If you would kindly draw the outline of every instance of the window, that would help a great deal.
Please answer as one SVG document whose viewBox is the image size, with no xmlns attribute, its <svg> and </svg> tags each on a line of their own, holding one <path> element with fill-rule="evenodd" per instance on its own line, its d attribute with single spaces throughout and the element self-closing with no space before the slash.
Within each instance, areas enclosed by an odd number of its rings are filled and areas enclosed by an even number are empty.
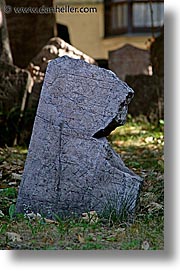
<svg viewBox="0 0 180 275">
<path fill-rule="evenodd" d="M 164 1 L 162 0 L 105 0 L 105 36 L 115 35 L 127 33 L 153 32 L 159 31 L 163 25 L 164 11 Z"/>
</svg>

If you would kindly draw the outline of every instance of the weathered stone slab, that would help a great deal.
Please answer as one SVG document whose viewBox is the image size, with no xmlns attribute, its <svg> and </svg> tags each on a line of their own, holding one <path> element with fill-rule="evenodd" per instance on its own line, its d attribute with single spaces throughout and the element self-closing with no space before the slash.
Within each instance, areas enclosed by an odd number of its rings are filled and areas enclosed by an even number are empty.
<svg viewBox="0 0 180 275">
<path fill-rule="evenodd" d="M 137 75 L 142 74 L 149 75 L 150 73 L 149 68 L 150 70 L 150 55 L 148 51 L 135 47 L 134 46 L 129 44 L 125 44 L 124 46 L 118 49 L 109 52 L 109 57 L 108 64 L 110 69 L 117 74 L 117 75 L 120 79 L 125 80 L 125 76 L 128 75 Z"/>
<path fill-rule="evenodd" d="M 11 108 L 21 104 L 22 98 L 27 87 L 28 78 L 30 75 L 28 71 L 21 69 L 20 69 L 16 66 L 7 63 L 2 61 L 0 61 L 0 103 L 1 111 L 5 113 L 9 112 Z"/>
<path fill-rule="evenodd" d="M 127 84 L 119 80 L 112 72 L 87 63 L 82 60 L 77 60 L 64 56 L 65 57 L 55 59 L 50 62 L 47 69 L 38 107 L 23 176 L 19 191 L 16 208 L 16 212 L 38 212 L 48 217 L 53 218 L 55 213 L 61 216 L 81 215 L 81 213 L 93 210 L 98 213 L 105 214 L 115 211 L 119 215 L 124 211 L 132 214 L 135 208 L 142 180 L 125 166 L 119 155 L 114 152 L 107 141 L 106 136 L 117 126 L 125 123 L 127 112 L 127 106 L 133 96 L 133 90 L 127 86 Z"/>
</svg>

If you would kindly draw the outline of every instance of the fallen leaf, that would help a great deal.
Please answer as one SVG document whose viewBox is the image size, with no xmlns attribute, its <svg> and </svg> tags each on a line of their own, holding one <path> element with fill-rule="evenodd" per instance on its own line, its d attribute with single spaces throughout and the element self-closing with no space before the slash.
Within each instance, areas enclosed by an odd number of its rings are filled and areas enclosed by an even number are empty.
<svg viewBox="0 0 180 275">
<path fill-rule="evenodd" d="M 117 236 L 113 234 L 111 235 L 110 235 L 105 238 L 107 241 L 111 241 L 112 242 L 117 241 Z"/>
<path fill-rule="evenodd" d="M 12 173 L 12 178 L 17 180 L 21 180 L 22 176 L 22 175 L 16 173 Z"/>
<path fill-rule="evenodd" d="M 18 242 L 22 242 L 22 238 L 19 234 L 12 232 L 6 232 L 7 237 L 9 241 L 13 241 L 13 242 L 17 241 Z"/>
<path fill-rule="evenodd" d="M 124 232 L 125 230 L 125 228 L 118 227 L 120 228 L 117 228 L 116 232 Z"/>
<path fill-rule="evenodd" d="M 31 213 L 24 214 L 24 217 L 29 219 L 30 220 L 31 219 L 33 220 L 38 219 L 36 220 L 42 219 L 41 213 L 40 215 L 39 213 L 35 214 L 34 212 L 29 212 Z"/>
<path fill-rule="evenodd" d="M 148 212 L 150 213 L 154 211 L 163 210 L 163 205 L 160 204 L 155 202 L 151 202 L 149 206 L 148 207 Z"/>
<path fill-rule="evenodd" d="M 58 224 L 58 222 L 57 221 L 45 218 L 44 217 L 44 221 L 47 223 L 54 224 Z"/>
<path fill-rule="evenodd" d="M 116 140 L 112 142 L 113 144 L 117 146 L 121 146 L 122 144 L 122 142 L 118 140 Z"/>
<path fill-rule="evenodd" d="M 35 219 L 36 218 L 36 214 L 32 212 L 26 214 L 25 212 L 24 217 L 30 219 L 28 220 L 32 219 Z"/>
<path fill-rule="evenodd" d="M 97 222 L 98 220 L 98 216 L 96 212 L 97 211 L 89 211 L 91 212 L 83 213 L 82 214 L 82 219 L 92 224 Z"/>
<path fill-rule="evenodd" d="M 9 182 L 8 185 L 10 186 L 17 185 L 17 182 Z"/>
<path fill-rule="evenodd" d="M 158 159 L 158 163 L 163 169 L 164 166 L 164 162 L 161 158 L 159 161 Z"/>
<path fill-rule="evenodd" d="M 54 241 L 50 236 L 48 237 L 49 236 L 44 236 L 42 239 L 43 242 L 46 243 L 53 244 L 54 242 Z"/>
<path fill-rule="evenodd" d="M 146 143 L 148 143 L 151 142 L 149 143 L 153 142 L 153 137 L 151 135 L 150 137 L 146 137 L 145 140 Z"/>
<path fill-rule="evenodd" d="M 26 214 L 25 213 L 24 217 L 29 219 L 30 220 L 42 220 L 47 223 L 54 224 L 58 224 L 58 222 L 57 221 L 45 218 L 42 218 L 41 214 L 37 213 L 36 215 L 34 212 L 31 212 Z"/>
<path fill-rule="evenodd" d="M 84 242 L 85 244 L 85 240 L 83 236 L 81 235 L 83 234 L 78 234 L 78 239 L 79 243 L 83 244 Z"/>
<path fill-rule="evenodd" d="M 141 245 L 142 249 L 147 250 L 148 250 L 150 246 L 148 242 L 149 241 L 143 241 L 142 246 Z"/>
<path fill-rule="evenodd" d="M 94 233 L 89 233 L 88 236 L 89 237 L 91 241 L 97 241 L 97 239 Z"/>
<path fill-rule="evenodd" d="M 0 217 L 3 217 L 4 215 L 4 214 L 0 209 Z"/>
</svg>

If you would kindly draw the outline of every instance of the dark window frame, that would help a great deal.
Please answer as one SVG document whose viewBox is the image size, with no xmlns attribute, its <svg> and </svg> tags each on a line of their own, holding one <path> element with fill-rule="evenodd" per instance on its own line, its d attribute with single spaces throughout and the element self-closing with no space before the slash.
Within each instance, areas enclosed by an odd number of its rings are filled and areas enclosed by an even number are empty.
<svg viewBox="0 0 180 275">
<path fill-rule="evenodd" d="M 104 7 L 105 13 L 104 11 L 105 19 L 104 17 L 105 23 L 105 37 L 116 35 L 136 33 L 153 33 L 161 31 L 162 26 L 155 27 L 154 26 L 152 30 L 152 27 L 137 27 L 133 26 L 133 4 L 138 3 L 149 4 L 150 1 L 144 0 L 127 0 L 116 2 L 111 1 L 113 0 L 104 0 Z M 127 15 L 127 23 L 128 21 L 127 27 L 122 27 L 114 29 L 113 29 L 111 24 L 112 20 L 112 8 L 123 4 L 127 4 L 128 8 Z M 151 0 L 152 3 L 164 3 L 164 0 Z"/>
</svg>

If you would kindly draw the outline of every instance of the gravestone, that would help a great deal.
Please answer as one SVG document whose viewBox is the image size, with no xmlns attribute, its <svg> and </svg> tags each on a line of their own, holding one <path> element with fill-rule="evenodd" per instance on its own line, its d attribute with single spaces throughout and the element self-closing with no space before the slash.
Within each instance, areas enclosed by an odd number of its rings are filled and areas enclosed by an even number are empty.
<svg viewBox="0 0 180 275">
<path fill-rule="evenodd" d="M 28 88 L 30 83 L 31 77 L 29 72 L 25 70 L 17 68 L 13 63 L 10 46 L 6 21 L 6 17 L 4 12 L 5 8 L 5 1 L 1 0 L 0 3 L 0 130 L 0 146 L 9 145 L 7 146 L 12 146 L 15 139 L 19 133 L 19 123 L 22 110 L 23 112 L 25 97 L 27 96 Z"/>
<path fill-rule="evenodd" d="M 111 70 L 116 73 L 119 78 L 123 80 L 125 80 L 125 76 L 128 75 L 135 75 L 144 74 L 149 75 L 150 73 L 149 68 L 150 70 L 150 55 L 148 51 L 133 46 L 129 44 L 125 44 L 124 46 L 118 49 L 109 52 L 109 58 L 108 63 L 110 70 Z"/>
<path fill-rule="evenodd" d="M 79 50 L 73 46 L 69 44 L 62 39 L 58 37 L 53 37 L 45 44 L 37 55 L 33 57 L 33 58 L 27 68 L 30 71 L 33 78 L 35 82 L 40 83 L 38 82 L 43 82 L 45 72 L 49 61 L 58 57 L 61 57 L 65 55 L 77 59 L 81 59 L 91 64 L 96 64 L 95 60 L 89 56 Z"/>
<path fill-rule="evenodd" d="M 90 64 L 82 60 L 77 60 L 65 56 L 51 61 L 48 65 L 37 111 L 27 158 L 18 196 L 16 207 L 16 212 L 21 213 L 33 212 L 42 214 L 49 218 L 54 218 L 54 214 L 64 217 L 74 215 L 80 215 L 85 212 L 95 211 L 99 214 L 111 214 L 113 210 L 118 216 L 125 212 L 131 215 L 134 211 L 142 182 L 142 179 L 126 167 L 118 154 L 113 151 L 106 138 L 109 133 L 119 125 L 124 125 L 127 113 L 127 106 L 133 96 L 133 90 L 127 86 L 127 84 L 119 80 L 114 73 Z"/>
<path fill-rule="evenodd" d="M 0 135 L 0 146 L 9 145 L 7 146 L 12 146 L 15 138 L 19 133 L 20 129 L 18 129 L 19 125 L 19 121 L 21 113 L 23 106 L 23 101 L 25 101 L 25 96 L 27 96 L 29 86 L 31 79 L 30 73 L 27 71 L 19 68 L 11 64 L 5 63 L 7 62 L 0 61 L 0 130 L 1 128 Z"/>
</svg>

